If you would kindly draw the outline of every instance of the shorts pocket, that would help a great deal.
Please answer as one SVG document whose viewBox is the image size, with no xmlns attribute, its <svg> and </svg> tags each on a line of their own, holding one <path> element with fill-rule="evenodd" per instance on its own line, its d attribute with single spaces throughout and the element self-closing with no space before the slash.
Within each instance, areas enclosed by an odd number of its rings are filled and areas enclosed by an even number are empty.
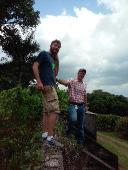
<svg viewBox="0 0 128 170">
<path fill-rule="evenodd" d="M 54 87 L 53 89 L 52 87 L 51 92 L 45 94 L 47 95 L 45 96 L 47 101 L 50 102 L 48 101 L 58 100 L 57 92 L 56 91 Z"/>
</svg>

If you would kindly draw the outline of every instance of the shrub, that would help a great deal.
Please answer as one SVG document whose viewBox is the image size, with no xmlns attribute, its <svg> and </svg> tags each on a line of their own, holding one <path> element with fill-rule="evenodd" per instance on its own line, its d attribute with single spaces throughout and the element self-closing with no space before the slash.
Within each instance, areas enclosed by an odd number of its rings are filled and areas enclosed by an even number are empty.
<svg viewBox="0 0 128 170">
<path fill-rule="evenodd" d="M 116 124 L 115 131 L 117 131 L 121 137 L 128 139 L 128 117 L 120 117 L 120 119 L 118 119 Z"/>
<path fill-rule="evenodd" d="M 37 165 L 38 164 L 42 163 L 42 155 L 40 138 L 41 134 L 41 129 L 39 121 L 42 109 L 42 100 L 39 93 L 34 89 L 28 89 L 19 87 L 11 89 L 2 91 L 0 94 L 0 118 L 1 136 L 2 136 L 0 144 L 0 153 L 2 154 L 2 158 L 4 158 L 5 160 L 4 153 L 6 153 L 6 165 L 7 169 L 29 169 L 29 167 L 34 161 Z M 4 159 L 3 162 L 5 162 Z"/>
<path fill-rule="evenodd" d="M 18 87 L 17 88 L 9 89 L 10 90 L 5 90 L 0 93 L 0 118 L 4 120 L 7 119 L 15 119 L 21 121 L 25 120 L 24 121 L 29 118 L 35 119 L 36 118 L 40 115 L 42 108 L 42 104 L 41 99 L 38 93 L 34 93 L 29 89 Z"/>
<path fill-rule="evenodd" d="M 112 115 L 101 114 L 97 114 L 96 119 L 97 129 L 100 130 L 108 130 L 106 131 L 114 130 L 116 125 L 116 121 L 120 118 L 118 116 Z"/>
<path fill-rule="evenodd" d="M 68 95 L 67 91 L 63 90 L 57 90 L 58 98 L 59 98 L 59 102 L 60 110 L 65 112 L 66 111 L 67 113 L 68 105 Z"/>
</svg>

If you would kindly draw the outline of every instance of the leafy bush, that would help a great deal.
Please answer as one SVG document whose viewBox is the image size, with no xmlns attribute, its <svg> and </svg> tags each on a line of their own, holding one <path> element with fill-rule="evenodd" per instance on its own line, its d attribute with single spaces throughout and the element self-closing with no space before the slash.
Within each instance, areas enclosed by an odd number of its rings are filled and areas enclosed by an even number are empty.
<svg viewBox="0 0 128 170">
<path fill-rule="evenodd" d="M 63 111 L 67 111 L 68 107 L 68 95 L 67 91 L 63 90 L 57 90 L 58 98 L 59 98 L 59 102 L 60 110 Z"/>
<path fill-rule="evenodd" d="M 110 130 L 114 130 L 114 129 L 116 125 L 116 123 L 119 118 L 119 116 L 110 115 L 106 115 L 105 113 L 105 115 L 101 114 L 97 114 L 96 118 L 97 128 L 99 130 L 105 130 L 109 131 Z"/>
<path fill-rule="evenodd" d="M 116 124 L 115 131 L 117 131 L 121 137 L 128 139 L 128 117 L 119 117 L 121 118 L 117 120 Z"/>
<path fill-rule="evenodd" d="M 121 116 L 128 116 L 128 98 L 121 95 L 117 95 L 111 94 L 107 92 L 105 92 L 100 89 L 99 90 L 95 90 L 91 93 L 88 93 L 88 98 L 89 108 L 91 112 L 103 114 L 111 114 Z"/>
<path fill-rule="evenodd" d="M 119 136 L 125 139 L 128 139 L 128 117 L 122 117 L 118 116 L 110 115 L 97 114 L 96 118 L 97 128 L 98 130 L 109 131 L 114 131 L 118 132 Z"/>
<path fill-rule="evenodd" d="M 34 89 L 27 89 L 19 87 L 11 89 L 2 91 L 0 94 L 0 119 L 1 135 L 2 137 L 0 141 L 0 152 L 2 155 L 3 161 L 4 163 L 4 154 L 3 149 L 5 153 L 7 169 L 32 169 L 29 167 L 38 165 L 42 163 L 42 154 L 40 137 L 41 135 L 41 126 L 39 122 L 40 117 L 42 109 L 42 100 L 39 93 Z"/>
<path fill-rule="evenodd" d="M 35 119 L 36 118 L 40 115 L 42 109 L 42 105 L 41 98 L 38 93 L 34 93 L 29 89 L 18 87 L 17 88 L 9 89 L 10 90 L 5 90 L 0 93 L 0 118 L 3 119 L 14 119 L 22 121 L 24 120 L 24 121 L 28 119 L 29 118 Z"/>
</svg>

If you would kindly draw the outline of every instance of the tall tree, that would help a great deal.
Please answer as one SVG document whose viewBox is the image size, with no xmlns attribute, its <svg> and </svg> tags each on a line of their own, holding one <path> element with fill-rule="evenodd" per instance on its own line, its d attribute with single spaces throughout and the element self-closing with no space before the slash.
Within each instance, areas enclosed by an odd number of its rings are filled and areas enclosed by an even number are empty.
<svg viewBox="0 0 128 170">
<path fill-rule="evenodd" d="M 39 19 L 39 11 L 34 11 L 33 4 L 34 6 L 35 1 L 33 0 L 18 0 L 20 1 L 14 0 L 1 0 L 0 3 L 0 23 L 1 25 L 5 24 L 9 24 L 14 25 L 14 24 L 19 25 L 23 28 L 28 27 L 32 27 L 36 26 L 39 22 L 38 17 Z"/>
<path fill-rule="evenodd" d="M 39 50 L 39 46 L 38 45 L 33 39 L 35 29 L 39 22 L 39 13 L 38 11 L 34 11 L 33 4 L 34 6 L 34 0 L 24 0 L 20 1 L 14 0 L 1 0 L 0 3 L 0 44 L 2 47 L 2 49 L 7 55 L 8 56 L 12 58 L 12 62 L 8 63 L 3 64 L 5 65 L 0 65 L 0 72 L 2 73 L 0 79 L 1 89 L 5 88 L 4 89 L 18 85 L 26 85 L 29 80 L 30 80 L 32 76 L 31 67 L 31 61 L 30 59 L 34 57 L 34 53 Z"/>
<path fill-rule="evenodd" d="M 103 90 L 95 90 L 90 94 L 88 94 L 89 106 L 90 111 L 97 113 L 104 114 L 113 114 L 121 116 L 127 116 L 128 114 L 128 98 L 121 95 L 117 95 L 111 94 L 107 92 L 101 91 Z"/>
</svg>

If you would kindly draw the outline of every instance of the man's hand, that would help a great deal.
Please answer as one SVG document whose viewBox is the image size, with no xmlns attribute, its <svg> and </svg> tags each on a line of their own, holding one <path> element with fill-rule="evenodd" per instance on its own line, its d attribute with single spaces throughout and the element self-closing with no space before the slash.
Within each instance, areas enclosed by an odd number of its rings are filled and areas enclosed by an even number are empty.
<svg viewBox="0 0 128 170">
<path fill-rule="evenodd" d="M 88 104 L 89 106 L 89 103 L 85 103 L 85 110 L 88 111 L 89 109 Z"/>
<path fill-rule="evenodd" d="M 37 82 L 37 85 L 36 86 L 38 90 L 43 91 L 44 90 L 44 86 L 43 86 L 42 82 Z"/>
<path fill-rule="evenodd" d="M 89 107 L 87 106 L 85 106 L 86 111 L 90 110 L 89 109 Z"/>
</svg>

